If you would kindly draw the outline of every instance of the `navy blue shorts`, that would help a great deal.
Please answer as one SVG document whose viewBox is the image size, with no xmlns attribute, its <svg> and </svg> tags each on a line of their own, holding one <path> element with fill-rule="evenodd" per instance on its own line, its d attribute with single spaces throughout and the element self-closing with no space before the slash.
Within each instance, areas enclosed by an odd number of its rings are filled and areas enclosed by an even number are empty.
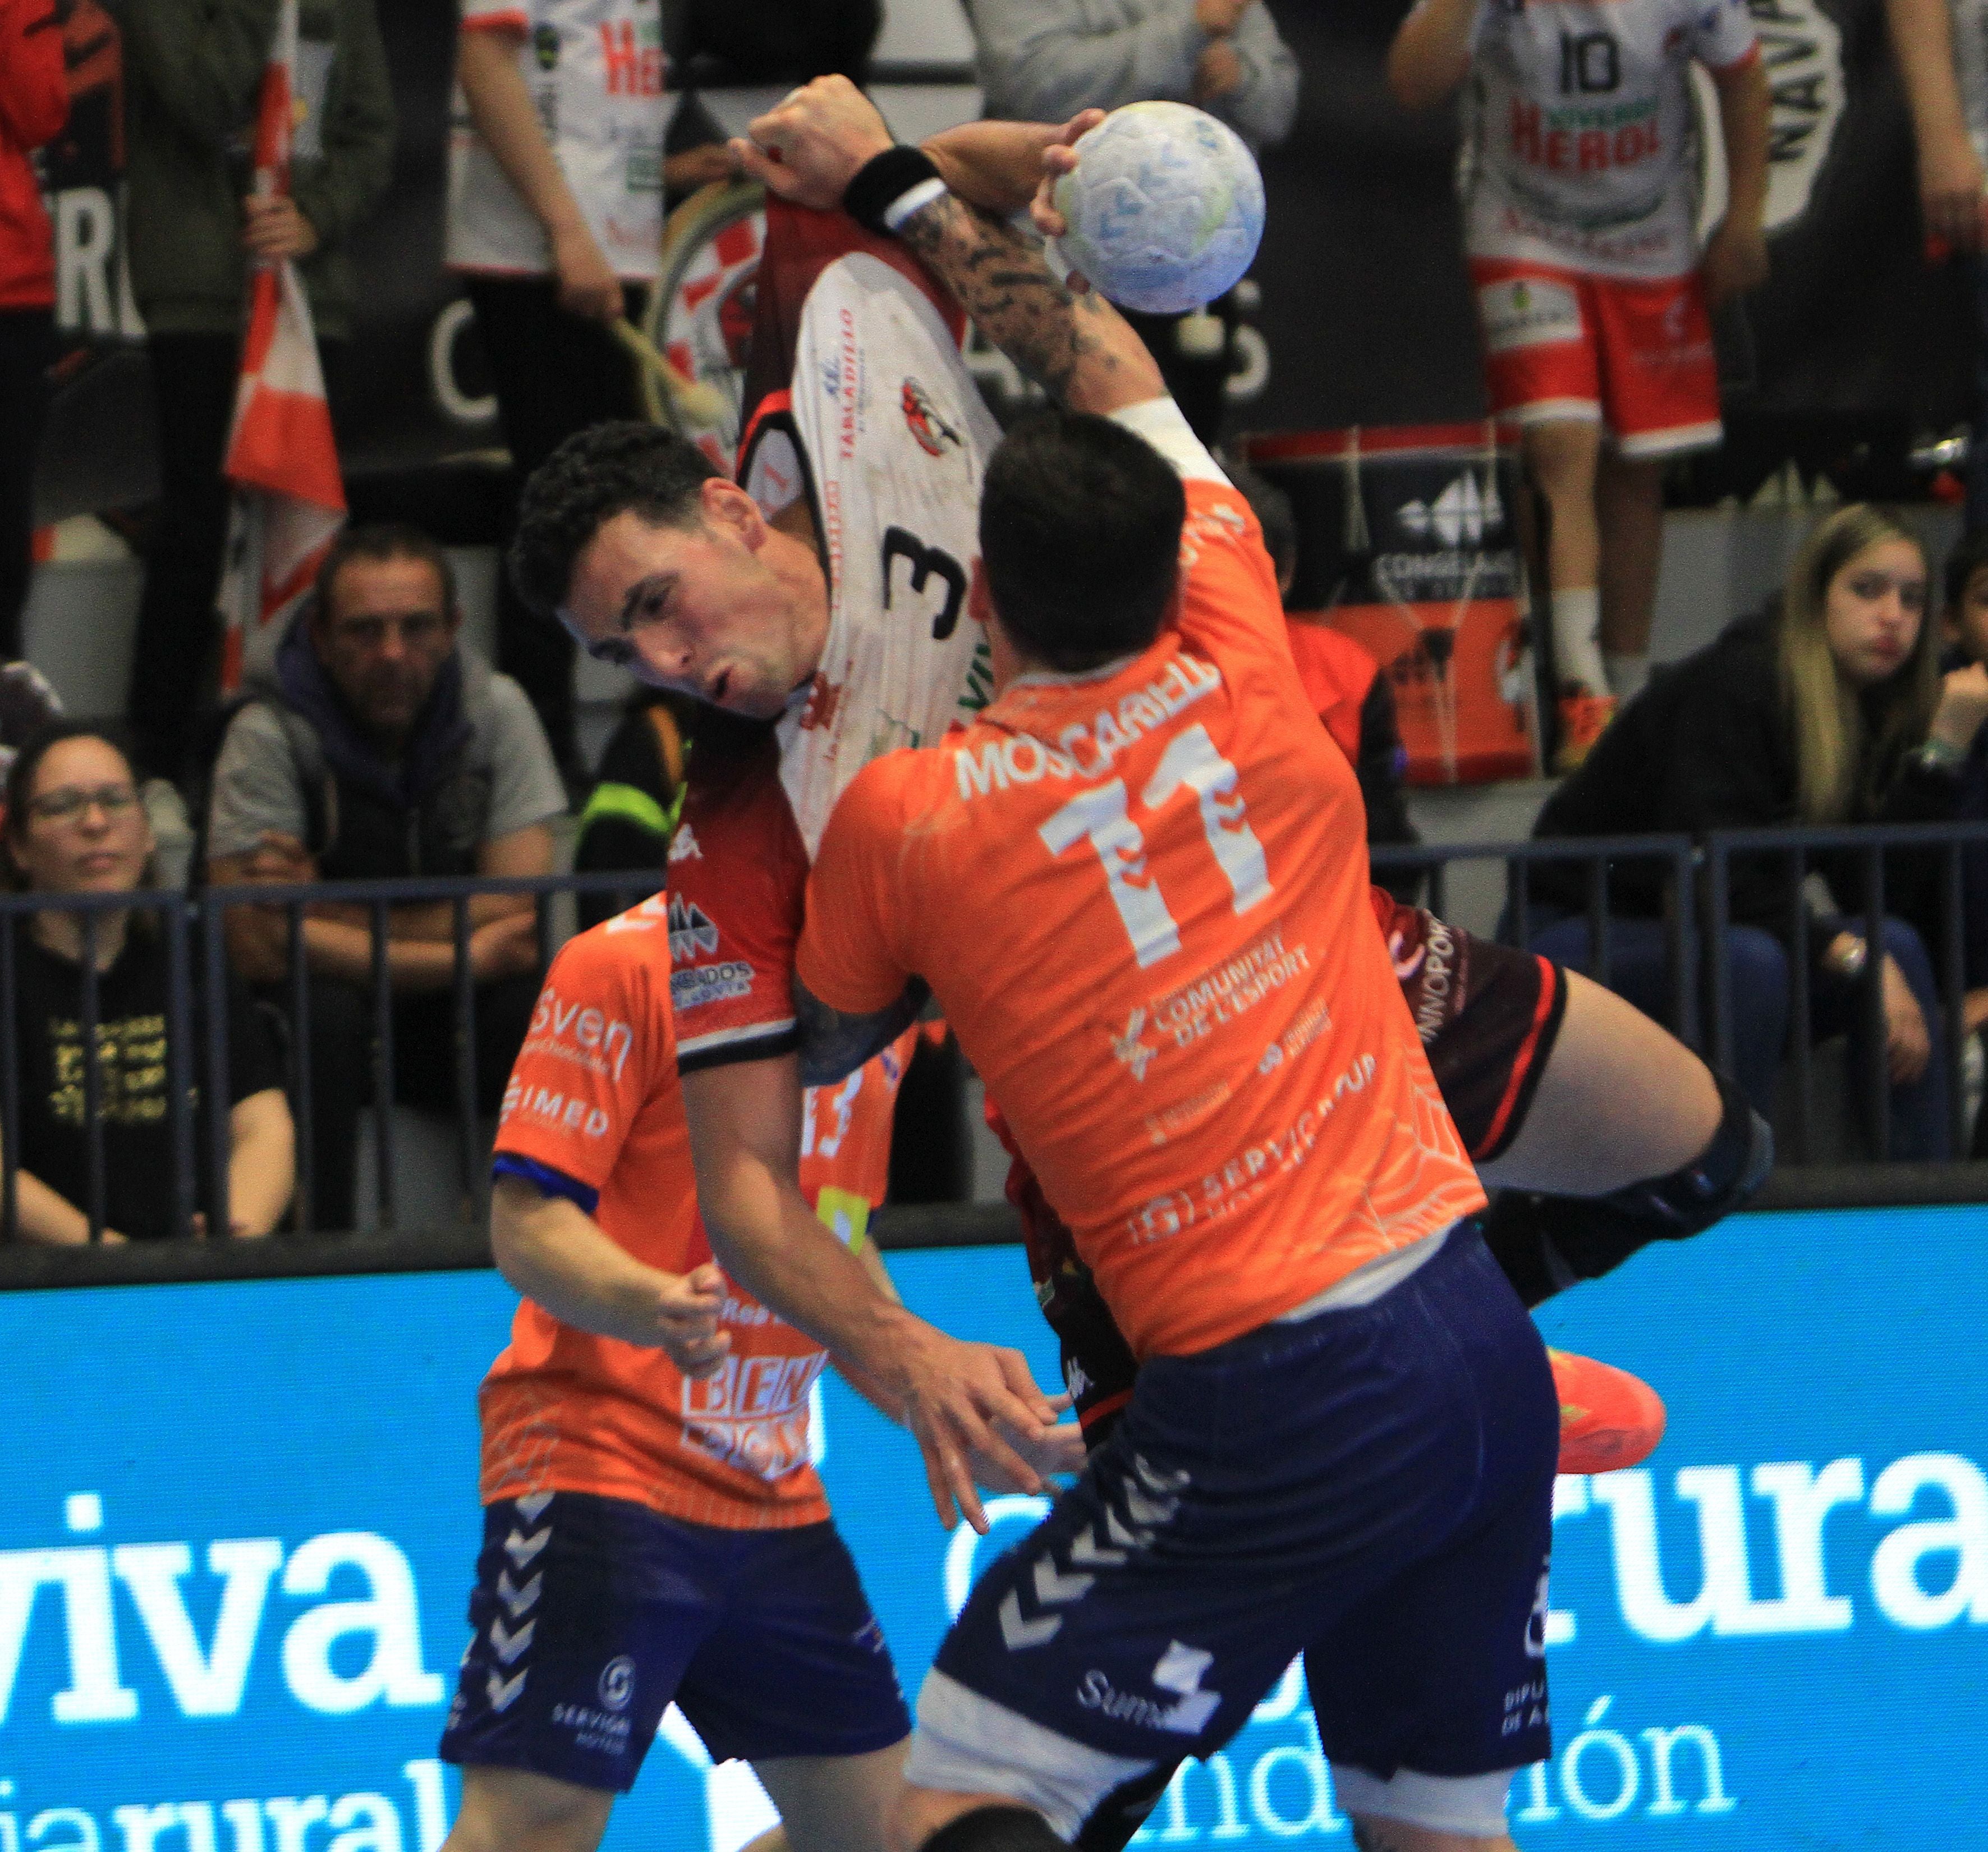
<svg viewBox="0 0 1988 1852">
<path fill-rule="evenodd" d="M 1456 1230 L 1430 1261 L 1371 1303 L 1266 1327 L 1203 1353 L 1147 1363 L 1119 1427 L 1034 1533 L 992 1565 L 943 1643 L 921 1697 L 908 1777 L 921 1786 L 1006 1794 L 1042 1810 L 1065 1837 L 1144 1787 L 1163 1765 L 1212 1752 L 1234 1733 L 1298 1652 L 1303 1652 L 1323 1749 L 1336 1765 L 1390 1776 L 1490 1777 L 1549 1754 L 1544 1681 L 1545 1589 L 1559 1426 L 1557 1397 L 1540 1336 L 1474 1230 Z"/>
<path fill-rule="evenodd" d="M 440 1749 L 449 1762 L 527 1769 L 597 1789 L 624 1793 L 631 1786 L 668 1705 L 677 1702 L 716 1760 L 866 1754 L 903 1739 L 910 1722 L 886 1646 L 846 1548 L 830 1522 L 775 1530 L 732 1530 L 680 1523 L 624 1501 L 562 1491 L 489 1505 L 468 1616 L 473 1632 Z"/>
</svg>

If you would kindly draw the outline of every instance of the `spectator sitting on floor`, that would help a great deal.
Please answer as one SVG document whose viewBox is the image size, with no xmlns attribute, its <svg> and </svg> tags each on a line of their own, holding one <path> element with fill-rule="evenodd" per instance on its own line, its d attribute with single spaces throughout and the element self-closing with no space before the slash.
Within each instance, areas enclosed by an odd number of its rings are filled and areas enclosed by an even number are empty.
<svg viewBox="0 0 1988 1852">
<path fill-rule="evenodd" d="M 1391 685 L 1371 652 L 1354 639 L 1325 623 L 1287 620 L 1287 633 L 1301 682 L 1316 713 L 1352 764 L 1364 799 L 1368 846 L 1415 845 L 1420 839 L 1407 813 L 1404 784 L 1406 753 L 1399 734 Z M 1248 467 L 1232 462 L 1225 466 L 1257 516 L 1282 597 L 1287 601 L 1297 564 L 1297 530 L 1289 496 Z M 1376 882 L 1399 899 L 1412 902 L 1422 883 L 1418 871 L 1395 868 L 1377 872 Z"/>
<path fill-rule="evenodd" d="M 97 1119 L 103 1138 L 103 1237 L 108 1243 L 175 1235 L 174 1132 L 169 1107 L 171 1017 L 168 943 L 154 912 L 137 907 L 96 912 Z M 37 912 L 17 940 L 15 1026 L 20 1067 L 19 1233 L 24 1240 L 74 1245 L 89 1240 L 90 1158 L 83 1036 L 85 915 L 53 908 Z M 88 723 L 60 723 L 46 728 L 22 748 L 7 775 L 5 842 L 21 887 L 53 896 L 136 891 L 144 884 L 154 843 L 128 760 L 120 748 Z M 232 1234 L 253 1237 L 270 1233 L 290 1200 L 294 1140 L 276 1035 L 232 977 L 224 1000 L 229 1113 L 228 1213 Z M 196 1232 L 205 1232 L 206 1135 L 196 1120 Z M 196 985 L 191 1019 L 191 1072 L 201 1075 L 204 1004 Z"/>
<path fill-rule="evenodd" d="M 1955 815 L 1961 789 L 1956 771 L 1988 712 L 1988 671 L 1976 665 L 1940 676 L 1934 626 L 1926 621 L 1927 569 L 1921 543 L 1884 512 L 1854 504 L 1825 519 L 1808 536 L 1790 568 L 1778 612 L 1740 620 L 1706 648 L 1655 677 L 1541 811 L 1536 836 L 1593 836 L 1936 820 Z M 1810 923 L 1811 1020 L 1804 1031 L 1818 1038 L 1848 1030 L 1855 1075 L 1886 1074 L 1891 1090 L 1892 1157 L 1941 1159 L 1949 1146 L 1942 1013 L 1923 936 L 1904 916 L 1886 919 L 1882 946 L 1867 948 L 1858 916 L 1824 914 Z M 1732 856 L 1726 943 L 1736 1074 L 1758 1109 L 1769 1110 L 1786 1035 L 1797 892 L 1790 856 L 1767 852 Z M 1654 1016 L 1668 1014 L 1662 865 L 1626 860 L 1611 877 L 1611 987 Z M 1534 950 L 1578 967 L 1587 966 L 1587 869 L 1581 864 L 1535 864 L 1529 881 Z M 1807 858 L 1845 909 L 1863 901 L 1861 853 L 1814 850 Z M 1881 956 L 1885 1045 L 1868 1048 L 1855 979 L 1871 954 Z M 1916 858 L 1887 857 L 1885 892 L 1892 914 L 1925 918 L 1911 891 Z"/>
<path fill-rule="evenodd" d="M 461 616 L 448 559 L 429 537 L 412 527 L 378 526 L 347 530 L 325 560 L 315 594 L 280 643 L 271 678 L 250 684 L 250 697 L 229 725 L 215 770 L 208 836 L 209 883 L 327 882 L 409 877 L 539 875 L 553 868 L 551 818 L 564 810 L 563 788 L 544 736 L 521 689 L 459 640 Z M 311 983 L 310 1038 L 314 1227 L 353 1226 L 357 1109 L 370 1092 L 372 933 L 368 906 L 327 902 L 308 909 L 303 928 Z M 397 904 L 389 909 L 387 963 L 392 987 L 395 1098 L 436 1110 L 456 1106 L 452 903 Z M 494 1112 L 535 1002 L 538 954 L 535 902 L 529 896 L 478 896 L 469 905 L 468 956 L 475 989 L 476 1110 Z M 279 906 L 235 906 L 227 912 L 227 940 L 238 970 L 287 1010 L 288 919 Z"/>
</svg>

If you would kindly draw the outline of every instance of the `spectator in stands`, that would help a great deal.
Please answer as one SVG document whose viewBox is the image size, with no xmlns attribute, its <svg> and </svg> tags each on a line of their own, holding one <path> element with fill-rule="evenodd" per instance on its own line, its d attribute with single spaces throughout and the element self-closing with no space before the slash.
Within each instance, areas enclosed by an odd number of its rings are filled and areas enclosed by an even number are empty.
<svg viewBox="0 0 1988 1852">
<path fill-rule="evenodd" d="M 1390 87 L 1405 107 L 1430 107 L 1469 81 L 1466 244 L 1484 339 L 1493 411 L 1520 424 L 1526 464 L 1548 504 L 1551 637 L 1563 770 L 1575 763 L 1645 675 L 1662 540 L 1661 470 L 1665 459 L 1720 441 L 1720 403 L 1709 309 L 1763 280 L 1770 93 L 1746 7 L 1692 0 L 1624 0 L 1573 29 L 1557 10 L 1473 0 L 1422 0 L 1401 26 L 1388 56 Z M 1693 233 L 1697 193 L 1689 67 L 1702 65 L 1716 90 L 1726 158 L 1726 209 L 1700 256 Z"/>
<path fill-rule="evenodd" d="M 1420 840 L 1407 813 L 1404 781 L 1406 755 L 1399 733 L 1391 686 L 1373 655 L 1356 640 L 1325 624 L 1291 620 L 1286 628 L 1301 682 L 1320 720 L 1351 763 L 1364 797 L 1368 845 L 1415 845 Z M 1299 560 L 1297 528 L 1290 499 L 1283 490 L 1246 466 L 1231 461 L 1225 466 L 1257 516 L 1282 595 L 1287 599 Z M 1422 883 L 1416 871 L 1397 868 L 1377 871 L 1376 882 L 1400 899 L 1412 902 Z"/>
<path fill-rule="evenodd" d="M 128 713 L 141 771 L 182 777 L 217 659 L 215 602 L 230 497 L 220 472 L 235 405 L 248 266 L 255 260 L 296 259 L 308 295 L 335 424 L 342 404 L 343 350 L 353 328 L 355 286 L 345 242 L 384 193 L 390 175 L 395 118 L 374 0 L 301 0 L 298 111 L 291 198 L 246 198 L 255 113 L 278 11 L 272 0 L 118 0 L 113 8 L 123 32 L 130 276 L 147 332 L 156 405 L 161 498 L 137 623 Z"/>
<path fill-rule="evenodd" d="M 170 1106 L 170 986 L 167 941 L 152 912 L 119 909 L 95 913 L 98 1116 L 104 1143 L 103 1239 L 113 1242 L 174 1235 L 174 1131 Z M 83 914 L 53 907 L 38 912 L 17 941 L 15 1030 L 20 1066 L 19 1230 L 23 1238 L 58 1245 L 89 1239 L 90 1140 L 84 1119 L 87 1086 L 83 1033 L 86 928 Z M 5 842 L 20 886 L 52 896 L 131 892 L 144 885 L 154 845 L 127 757 L 108 737 L 88 723 L 60 723 L 43 730 L 21 750 L 7 776 Z M 201 1075 L 206 1007 L 225 1014 L 230 1147 L 228 1183 L 230 1233 L 254 1237 L 272 1231 L 292 1193 L 292 1130 L 276 1037 L 232 978 L 221 1000 L 194 997 L 190 1071 Z M 200 1210 L 195 1232 L 206 1232 L 204 1162 L 195 1157 Z M 197 1078 L 195 1099 L 209 1097 Z"/>
<path fill-rule="evenodd" d="M 663 157 L 668 117 L 661 8 L 644 0 L 464 0 L 457 69 L 464 111 L 452 146 L 445 261 L 463 275 L 489 361 L 502 429 L 520 482 L 567 436 L 596 422 L 645 415 L 633 365 L 609 327 L 622 317 L 639 324 L 660 268 L 664 185 L 680 191 L 732 173 L 732 156 L 721 142 Z M 577 780 L 571 638 L 526 611 L 507 579 L 499 583 L 497 618 L 497 661 L 525 687 L 561 767 Z"/>
<path fill-rule="evenodd" d="M 1988 265 L 1982 259 L 1988 235 L 1988 11 L 1980 0 L 1885 0 L 1888 26 L 1913 123 L 1922 226 L 1929 244 L 1966 256 L 1974 266 L 1979 307 L 1975 412 L 1966 476 L 1966 523 L 1970 530 L 1988 523 Z"/>
<path fill-rule="evenodd" d="M 543 734 L 522 691 L 459 639 L 461 615 L 448 558 L 424 533 L 406 526 L 348 529 L 325 560 L 313 598 L 289 626 L 268 679 L 257 680 L 228 728 L 214 774 L 207 843 L 210 883 L 327 882 L 421 876 L 534 876 L 553 868 L 552 818 L 564 809 L 564 792 Z M 303 924 L 310 984 L 313 1226 L 340 1230 L 353 1225 L 357 1112 L 371 1091 L 373 915 L 360 904 L 313 905 Z M 435 902 L 396 906 L 388 911 L 387 967 L 394 989 L 394 1097 L 403 1103 L 444 1110 L 456 1105 L 452 906 Z M 529 896 L 485 896 L 470 902 L 468 954 L 475 990 L 476 1110 L 494 1112 L 534 1002 L 539 955 L 535 905 Z M 236 905 L 226 914 L 228 943 L 238 973 L 288 1009 L 289 926 L 282 908 Z"/>
<path fill-rule="evenodd" d="M 1297 111 L 1299 70 L 1263 0 L 966 0 L 987 115 L 994 118 L 1063 122 L 1087 107 L 1110 110 L 1136 101 L 1160 100 L 1192 103 L 1230 124 L 1254 149 L 1278 143 L 1288 134 Z M 1169 390 L 1205 442 L 1215 442 L 1222 418 L 1225 384 L 1235 366 L 1229 340 L 1234 317 L 1219 304 L 1217 318 L 1127 314 L 1161 367 Z"/>
<path fill-rule="evenodd" d="M 48 408 L 47 367 L 52 357 L 55 274 L 52 229 L 29 155 L 62 130 L 69 110 L 62 34 L 53 0 L 0 0 L 0 659 L 19 656 L 21 616 L 30 578 L 34 474 L 37 446 Z"/>
<path fill-rule="evenodd" d="M 1940 675 L 1936 627 L 1926 621 L 1927 568 L 1920 542 L 1882 511 L 1854 504 L 1827 518 L 1808 536 L 1790 569 L 1777 611 L 1738 621 L 1705 649 L 1658 674 L 1542 811 L 1535 833 L 1543 838 L 1951 818 L 1961 795 L 1956 773 L 1988 714 L 1988 671 L 1976 665 Z M 1864 900 L 1862 858 L 1854 852 L 1811 852 L 1807 865 L 1824 876 L 1836 905 L 1810 919 L 1811 1021 L 1798 1031 L 1821 1037 L 1848 1030 L 1858 1075 L 1886 1075 L 1891 1089 L 1891 1156 L 1924 1160 L 1948 1154 L 1942 1015 L 1922 935 L 1902 916 L 1886 919 L 1882 945 L 1869 948 L 1854 911 Z M 1758 1109 L 1769 1110 L 1786 1035 L 1795 909 L 1806 904 L 1787 855 L 1733 855 L 1726 940 L 1737 1075 Z M 1664 879 L 1658 864 L 1618 863 L 1611 881 L 1611 986 L 1653 1015 L 1667 1014 Z M 1585 868 L 1537 865 L 1530 881 L 1536 950 L 1572 964 L 1589 963 Z M 1885 1045 L 1866 1046 L 1857 980 L 1871 956 L 1880 958 Z M 1894 915 L 1915 914 L 1909 858 L 1888 858 L 1885 897 Z"/>
</svg>

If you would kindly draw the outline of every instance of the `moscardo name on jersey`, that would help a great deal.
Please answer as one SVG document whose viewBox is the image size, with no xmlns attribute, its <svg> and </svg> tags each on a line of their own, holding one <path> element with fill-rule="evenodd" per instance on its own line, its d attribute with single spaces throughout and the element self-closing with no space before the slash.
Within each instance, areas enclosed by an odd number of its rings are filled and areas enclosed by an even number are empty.
<svg viewBox="0 0 1988 1852">
<path fill-rule="evenodd" d="M 1063 730 L 1054 747 L 1025 733 L 953 752 L 960 797 L 963 800 L 1049 777 L 1063 780 L 1100 777 L 1110 770 L 1117 755 L 1221 685 L 1221 673 L 1213 663 L 1176 655 L 1154 680 L 1121 697 L 1116 713 L 1102 709 L 1090 723 L 1075 723 Z"/>
</svg>

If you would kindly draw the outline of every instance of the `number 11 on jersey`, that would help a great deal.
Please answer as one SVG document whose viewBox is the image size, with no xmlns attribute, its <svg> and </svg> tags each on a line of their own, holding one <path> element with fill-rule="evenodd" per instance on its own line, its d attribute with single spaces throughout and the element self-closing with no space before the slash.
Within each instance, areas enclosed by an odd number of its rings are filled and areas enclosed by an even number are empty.
<svg viewBox="0 0 1988 1852">
<path fill-rule="evenodd" d="M 1123 780 L 1116 778 L 1071 798 L 1040 826 L 1039 833 L 1048 852 L 1057 856 L 1087 838 L 1103 866 L 1109 892 L 1129 936 L 1138 967 L 1145 968 L 1180 950 L 1179 930 L 1146 865 L 1144 837 L 1129 814 L 1128 789 Z M 1269 899 L 1273 892 L 1262 845 L 1249 824 L 1234 767 L 1219 753 L 1205 726 L 1196 723 L 1171 740 L 1141 796 L 1144 808 L 1157 812 L 1183 789 L 1194 792 L 1207 842 L 1232 892 L 1234 912 L 1240 916 Z"/>
</svg>

